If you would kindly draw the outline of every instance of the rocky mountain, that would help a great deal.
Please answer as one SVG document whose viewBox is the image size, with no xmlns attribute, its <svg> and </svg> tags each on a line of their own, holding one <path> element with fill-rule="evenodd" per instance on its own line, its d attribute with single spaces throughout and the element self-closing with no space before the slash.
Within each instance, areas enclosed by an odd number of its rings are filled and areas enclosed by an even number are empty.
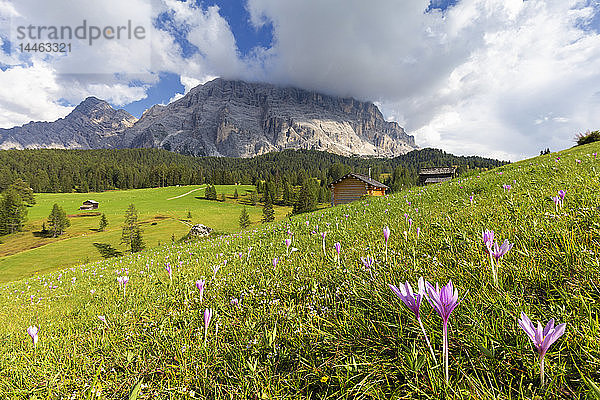
<svg viewBox="0 0 600 400">
<path fill-rule="evenodd" d="M 133 126 L 137 119 L 123 110 L 115 110 L 105 101 L 92 97 L 88 97 L 69 114 L 65 117 L 53 122 L 31 122 L 22 126 L 8 129 L 0 129 L 0 149 L 27 149 L 50 148 L 81 149 L 114 148 L 121 142 L 121 134 L 124 130 Z"/>
<path fill-rule="evenodd" d="M 359 101 L 352 98 L 341 98 L 295 88 L 267 84 L 225 80 L 219 78 L 196 87 L 183 97 L 165 106 L 156 105 L 145 112 L 139 120 L 123 110 L 115 110 L 107 103 L 94 97 L 87 98 L 67 116 L 54 122 L 31 122 L 23 126 L 0 130 L 0 149 L 51 148 L 84 149 L 109 148 L 160 148 L 188 155 L 211 156 L 248 157 L 286 149 L 311 149 L 346 155 L 393 157 L 415 149 L 414 137 L 407 134 L 397 123 L 385 121 L 379 109 L 372 103 Z"/>
<path fill-rule="evenodd" d="M 165 106 L 157 105 L 146 111 L 136 124 L 125 131 L 121 147 L 157 147 L 185 154 L 238 157 L 248 157 L 285 149 L 310 149 L 326 151 L 343 155 L 355 155 L 393 157 L 415 149 L 414 137 L 408 135 L 397 123 L 385 121 L 379 109 L 372 103 L 359 101 L 351 98 L 341 98 L 295 88 L 285 88 L 267 84 L 225 80 L 219 78 L 193 89 L 182 98 Z"/>
</svg>

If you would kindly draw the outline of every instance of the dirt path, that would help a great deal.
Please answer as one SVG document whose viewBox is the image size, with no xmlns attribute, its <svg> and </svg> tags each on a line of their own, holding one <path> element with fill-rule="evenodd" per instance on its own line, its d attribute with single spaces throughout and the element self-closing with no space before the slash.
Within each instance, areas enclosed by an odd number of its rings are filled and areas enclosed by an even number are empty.
<svg viewBox="0 0 600 400">
<path fill-rule="evenodd" d="M 171 200 L 183 197 L 189 194 L 199 190 L 205 188 L 204 186 L 192 190 L 188 192 L 175 197 L 169 198 L 166 200 Z"/>
</svg>

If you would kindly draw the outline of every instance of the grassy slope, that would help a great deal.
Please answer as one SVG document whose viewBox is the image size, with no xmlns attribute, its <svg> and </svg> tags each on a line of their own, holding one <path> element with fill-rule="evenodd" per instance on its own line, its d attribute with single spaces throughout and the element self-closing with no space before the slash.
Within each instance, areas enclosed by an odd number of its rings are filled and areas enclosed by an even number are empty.
<svg viewBox="0 0 600 400">
<path fill-rule="evenodd" d="M 139 214 L 139 220 L 143 221 L 144 239 L 149 248 L 161 243 L 170 242 L 172 234 L 178 239 L 189 232 L 189 226 L 178 220 L 186 218 L 189 209 L 192 214 L 192 223 L 202 223 L 221 232 L 233 232 L 239 229 L 238 220 L 243 206 L 229 197 L 225 203 L 204 200 L 197 198 L 204 196 L 204 186 L 191 186 L 156 188 L 96 193 L 48 194 L 36 194 L 36 206 L 28 208 L 28 221 L 25 232 L 3 237 L 0 246 L 0 282 L 5 282 L 30 276 L 34 274 L 52 271 L 61 266 L 68 266 L 101 259 L 100 254 L 92 243 L 107 243 L 124 252 L 124 246 L 120 244 L 121 230 L 125 211 L 129 204 L 135 204 Z M 35 236 L 34 232 L 39 231 L 50 212 L 54 203 L 61 205 L 68 215 L 80 215 L 86 213 L 77 209 L 86 199 L 92 199 L 100 202 L 100 207 L 97 211 L 105 213 L 109 221 L 109 225 L 105 232 L 97 232 L 100 216 L 70 217 L 71 227 L 58 239 Z M 217 186 L 218 193 L 224 193 L 231 197 L 237 187 L 240 197 L 254 188 L 253 186 Z M 247 207 L 253 223 L 259 223 L 262 213 L 262 207 Z M 289 208 L 275 207 L 277 219 L 281 219 L 289 212 Z M 187 193 L 197 188 L 201 189 L 185 196 L 170 200 L 167 199 Z"/>
<path fill-rule="evenodd" d="M 143 378 L 142 398 L 189 398 L 192 390 L 197 398 L 440 398 L 517 399 L 544 398 L 585 399 L 589 391 L 581 376 L 600 382 L 599 264 L 600 228 L 600 160 L 589 154 L 600 149 L 598 143 L 562 152 L 557 162 L 556 153 L 496 169 L 462 182 L 455 181 L 293 218 L 290 224 L 280 223 L 195 244 L 158 248 L 116 260 L 96 263 L 0 286 L 0 393 L 15 398 L 73 396 L 80 398 L 100 391 L 100 398 L 122 398 Z M 425 346 L 417 324 L 386 284 L 408 280 L 414 283 L 419 276 L 445 284 L 451 278 L 464 300 L 450 318 L 450 386 L 444 384 L 442 368 L 436 367 Z M 539 389 L 538 366 L 532 345 L 515 321 L 522 310 L 535 320 L 567 322 L 566 334 L 555 343 L 546 357 L 547 389 Z M 498 239 L 508 238 L 515 245 L 500 268 L 501 287 L 495 289 L 481 239 L 482 229 L 493 229 Z M 427 303 L 422 305 L 423 320 L 438 356 L 441 352 L 441 322 Z M 215 310 L 205 345 L 202 313 L 205 306 Z M 564 209 L 557 214 L 551 199 L 560 188 L 567 191 Z M 33 324 L 40 327 L 40 340 L 35 351 L 24 329 Z M 387 224 L 392 229 L 386 263 L 381 230 Z M 115 278 L 126 271 L 131 279 L 125 293 L 119 291 Z M 202 304 L 193 282 L 206 276 L 207 286 Z M 368 254 L 377 260 L 371 276 L 359 260 Z M 287 255 L 283 242 L 291 230 L 297 251 Z M 342 242 L 341 265 L 333 257 L 333 242 Z M 310 231 L 326 231 L 327 256 L 323 256 L 321 236 Z M 172 284 L 163 268 L 167 262 L 175 266 Z M 413 229 L 405 235 L 405 212 L 414 220 Z M 240 308 L 230 305 L 230 298 L 240 298 Z M 105 328 L 96 315 L 105 315 L 109 324 Z M 504 194 L 501 184 L 512 184 L 512 191 Z M 420 239 L 415 238 L 415 227 L 421 227 Z M 472 192 L 475 204 L 468 204 Z M 272 258 L 280 258 L 273 268 Z"/>
</svg>

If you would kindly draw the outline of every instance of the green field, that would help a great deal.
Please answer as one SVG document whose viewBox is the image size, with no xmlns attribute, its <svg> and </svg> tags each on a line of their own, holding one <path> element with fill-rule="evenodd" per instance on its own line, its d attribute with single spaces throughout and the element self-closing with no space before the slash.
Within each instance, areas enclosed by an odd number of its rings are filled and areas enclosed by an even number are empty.
<svg viewBox="0 0 600 400">
<path fill-rule="evenodd" d="M 239 230 L 238 219 L 249 193 L 255 187 L 239 185 L 216 186 L 217 192 L 226 194 L 227 198 L 225 202 L 210 201 L 200 198 L 204 196 L 204 185 L 142 189 L 118 191 L 110 191 L 99 193 L 44 193 L 36 194 L 36 205 L 28 209 L 28 220 L 24 232 L 2 237 L 0 247 L 0 282 L 5 282 L 39 273 L 55 270 L 59 267 L 68 266 L 101 259 L 101 255 L 93 244 L 98 243 L 109 244 L 121 251 L 125 251 L 124 246 L 120 244 L 121 230 L 125 212 L 129 204 L 135 204 L 143 227 L 143 235 L 147 248 L 171 242 L 172 234 L 177 240 L 189 232 L 189 223 L 195 224 L 200 223 L 210 227 L 221 233 L 226 233 Z M 55 203 L 59 204 L 70 217 L 71 226 L 60 238 L 41 237 L 39 233 Z M 79 206 L 87 199 L 98 201 L 101 206 L 91 214 L 105 213 L 110 223 L 105 232 L 98 232 L 100 215 L 85 216 L 91 212 L 79 211 Z M 259 224 L 263 209 L 259 206 L 247 206 L 253 225 Z M 276 219 L 284 218 L 291 209 L 275 206 Z M 233 193 L 237 189 L 240 197 L 239 201 L 233 200 Z M 188 210 L 192 215 L 191 221 L 187 221 Z"/>
<path fill-rule="evenodd" d="M 161 399 L 595 399 L 600 393 L 600 160 L 593 153 L 600 151 L 600 142 L 511 164 L 477 175 L 427 187 L 418 187 L 386 197 L 368 199 L 193 243 L 168 244 L 116 259 L 96 262 L 0 285 L 0 397 L 15 399 L 52 398 Z M 417 321 L 387 285 L 410 281 L 414 288 L 420 276 L 433 283 L 453 282 L 461 301 L 449 319 L 449 382 L 445 380 L 442 364 L 442 320 L 425 299 L 420 310 L 425 331 L 431 340 L 435 357 L 431 356 Z M 546 385 L 541 387 L 539 360 L 531 341 L 516 323 L 522 311 L 534 321 L 566 323 L 566 333 L 551 346 L 545 358 Z M 493 282 L 489 256 L 482 240 L 482 230 L 493 229 L 497 241 L 515 243 L 499 265 L 499 284 Z M 39 326 L 39 341 L 35 347 L 26 332 L 27 326 Z M 564 207 L 556 207 L 552 198 L 565 189 Z M 202 298 L 194 283 L 199 279 L 207 280 Z M 386 225 L 392 230 L 387 247 L 381 231 Z M 130 281 L 123 290 L 115 279 L 127 275 Z M 215 311 L 207 326 L 203 315 L 207 307 Z M 364 256 L 376 260 L 370 269 L 362 265 Z M 334 244 L 341 243 L 341 256 L 337 259 Z M 168 264 L 173 270 L 172 281 L 164 268 Z M 283 242 L 291 238 L 289 249 Z"/>
</svg>

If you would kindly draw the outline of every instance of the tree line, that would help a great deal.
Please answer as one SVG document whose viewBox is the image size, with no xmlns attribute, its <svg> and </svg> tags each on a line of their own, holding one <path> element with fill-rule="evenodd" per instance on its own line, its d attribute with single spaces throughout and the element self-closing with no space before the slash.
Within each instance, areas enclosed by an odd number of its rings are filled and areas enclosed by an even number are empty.
<svg viewBox="0 0 600 400">
<path fill-rule="evenodd" d="M 300 186 L 312 177 L 325 186 L 350 171 L 367 174 L 370 168 L 373 177 L 388 185 L 394 191 L 417 183 L 419 168 L 437 166 L 456 166 L 459 174 L 504 165 L 502 161 L 473 156 L 469 157 L 451 155 L 436 149 L 417 150 L 391 159 L 354 157 L 346 157 L 325 152 L 310 150 L 287 150 L 244 159 L 240 158 L 187 156 L 160 149 L 118 149 L 84 150 L 41 149 L 37 150 L 0 150 L 0 191 L 4 191 L 18 179 L 25 181 L 36 192 L 94 192 L 115 189 L 129 189 L 198 184 L 234 184 L 261 185 L 265 182 L 273 182 L 285 189 L 284 181 L 293 186 Z"/>
</svg>

